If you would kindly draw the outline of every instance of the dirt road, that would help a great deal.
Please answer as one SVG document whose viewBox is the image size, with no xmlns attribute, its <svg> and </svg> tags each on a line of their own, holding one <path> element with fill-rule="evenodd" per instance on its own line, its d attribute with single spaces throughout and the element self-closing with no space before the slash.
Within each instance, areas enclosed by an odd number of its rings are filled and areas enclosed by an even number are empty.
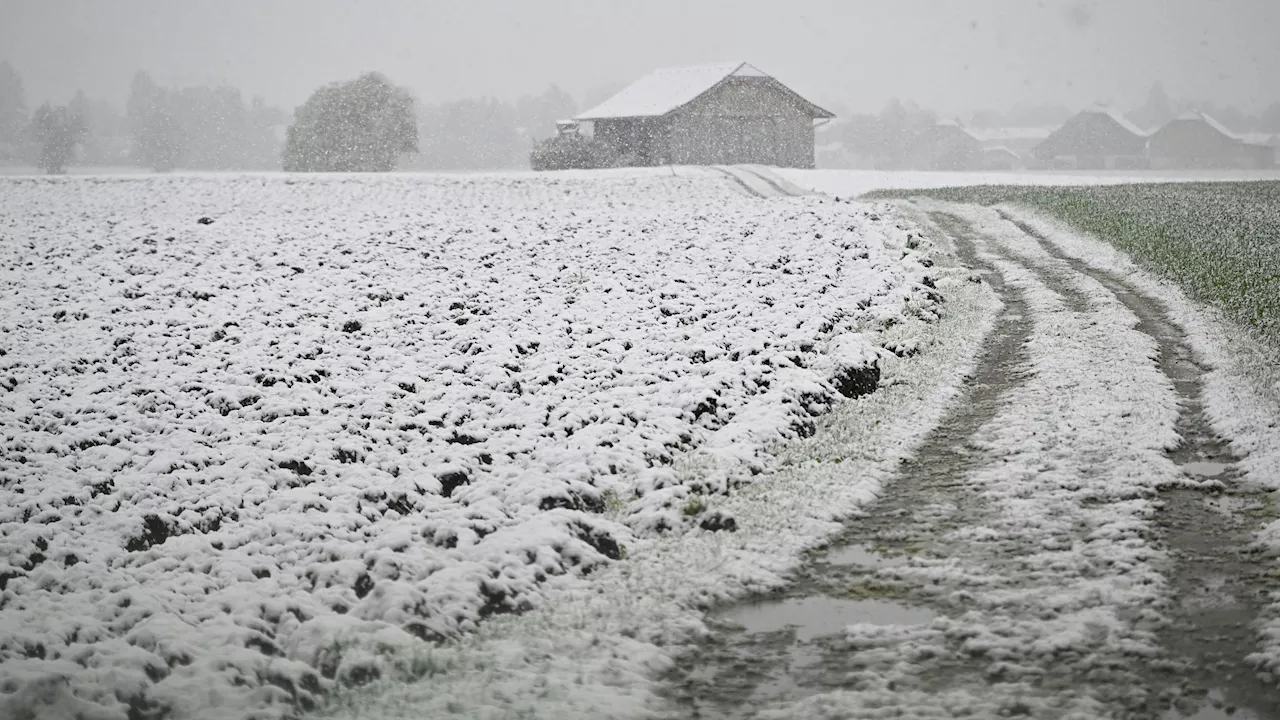
<svg viewBox="0 0 1280 720">
<path fill-rule="evenodd" d="M 1257 649 L 1259 617 L 1275 584 L 1266 555 L 1252 544 L 1255 531 L 1276 518 L 1267 490 L 1245 484 L 1237 455 L 1210 429 L 1202 403 L 1204 373 L 1183 332 L 1162 304 L 1122 278 L 1068 258 L 1032 228 L 994 210 L 951 206 L 917 207 L 918 216 L 998 295 L 1004 306 L 980 362 L 950 414 L 876 501 L 831 546 L 815 552 L 792 584 L 776 594 L 714 612 L 711 635 L 671 673 L 668 696 L 675 716 L 705 718 L 1033 717 L 1038 718 L 1280 718 L 1280 689 L 1264 681 L 1247 657 Z M 740 174 L 732 178 L 748 191 L 760 186 Z"/>
</svg>

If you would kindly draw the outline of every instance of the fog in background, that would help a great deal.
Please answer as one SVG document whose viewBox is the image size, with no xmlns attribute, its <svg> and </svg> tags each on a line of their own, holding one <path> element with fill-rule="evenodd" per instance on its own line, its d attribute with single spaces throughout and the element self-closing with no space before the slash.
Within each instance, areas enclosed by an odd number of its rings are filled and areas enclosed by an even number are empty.
<svg viewBox="0 0 1280 720">
<path fill-rule="evenodd" d="M 31 102 L 66 102 L 77 90 L 122 103 L 134 72 L 146 69 L 162 84 L 226 83 L 289 109 L 301 103 L 317 85 L 376 69 L 428 102 L 483 96 L 512 99 L 555 83 L 577 98 L 617 87 L 657 66 L 738 60 L 749 61 L 818 101 L 855 110 L 874 110 L 893 97 L 908 99 L 950 115 L 986 108 L 1004 109 L 1018 102 L 1086 105 L 1100 100 L 1135 107 L 1155 80 L 1172 95 L 1260 109 L 1280 95 L 1280 3 L 1273 0 L 957 0 L 788 0 L 465 0 L 288 0 L 196 2 L 157 0 L 6 0 L 0 4 L 0 55 L 24 77 Z"/>
<path fill-rule="evenodd" d="M 573 116 L 658 66 L 748 61 L 840 117 L 820 134 L 819 144 L 840 141 L 862 164 L 906 168 L 914 142 L 940 119 L 957 118 L 976 127 L 1053 127 L 1093 103 L 1107 104 L 1149 130 L 1188 110 L 1205 111 L 1237 132 L 1280 134 L 1280 0 L 634 0 L 218 0 L 0 0 L 0 165 L 31 165 L 60 173 L 66 165 L 212 170 L 273 169 L 291 168 L 465 170 L 529 167 L 532 149 L 554 134 L 556 120 Z M 323 134 L 321 115 L 343 116 L 342 103 L 377 103 L 354 114 L 379 118 L 367 142 L 382 148 L 377 158 L 349 156 L 315 167 L 302 160 L 333 141 L 317 135 L 310 146 L 287 148 L 286 136 L 309 97 L 317 103 L 308 126 Z M 332 97 L 312 95 L 319 88 L 339 81 L 353 83 Z"/>
</svg>

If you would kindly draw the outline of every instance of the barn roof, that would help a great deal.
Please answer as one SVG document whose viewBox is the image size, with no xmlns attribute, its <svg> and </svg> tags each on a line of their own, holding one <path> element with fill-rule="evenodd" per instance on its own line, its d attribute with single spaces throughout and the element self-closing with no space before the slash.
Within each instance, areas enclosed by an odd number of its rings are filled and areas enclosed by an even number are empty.
<svg viewBox="0 0 1280 720">
<path fill-rule="evenodd" d="M 1082 112 L 1107 116 L 1126 131 L 1140 137 L 1147 137 L 1153 133 L 1140 128 L 1121 113 L 1105 105 L 1099 104 Z"/>
<path fill-rule="evenodd" d="M 1240 136 L 1227 128 L 1214 118 L 1205 113 L 1197 111 L 1187 111 L 1178 116 L 1175 120 L 1184 121 L 1196 121 L 1204 123 L 1226 137 L 1237 140 L 1242 140 Z"/>
<path fill-rule="evenodd" d="M 575 119 L 582 120 L 663 116 L 682 107 L 732 77 L 762 77 L 773 81 L 779 87 L 792 95 L 810 109 L 815 118 L 832 118 L 833 114 L 809 102 L 766 73 L 745 62 L 727 63 L 658 69 L 648 74 L 600 104 L 578 115 Z"/>
<path fill-rule="evenodd" d="M 1000 127 L 998 128 L 969 128 L 969 132 L 983 141 L 1037 140 L 1042 140 L 1050 136 L 1057 129 L 1052 127 Z"/>
<path fill-rule="evenodd" d="M 980 142 L 980 138 L 972 132 L 957 118 L 943 118 L 936 121 L 934 127 L 935 132 L 945 131 L 958 133 L 971 139 L 976 142 Z"/>
<path fill-rule="evenodd" d="M 1099 104 L 1078 113 L 1033 148 L 1035 154 L 1042 157 L 1053 157 L 1085 154 L 1096 155 L 1145 155 L 1148 140 L 1151 134 L 1142 130 L 1120 113 L 1103 105 Z"/>
<path fill-rule="evenodd" d="M 1275 134 L 1263 132 L 1246 132 L 1244 133 L 1237 133 L 1237 136 L 1247 144 L 1257 145 L 1280 146 L 1280 134 Z"/>
</svg>

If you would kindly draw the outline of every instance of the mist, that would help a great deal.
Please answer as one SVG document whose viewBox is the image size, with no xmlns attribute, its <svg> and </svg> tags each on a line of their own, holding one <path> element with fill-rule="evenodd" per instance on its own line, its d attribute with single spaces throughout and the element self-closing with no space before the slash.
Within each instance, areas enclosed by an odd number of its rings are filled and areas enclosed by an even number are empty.
<svg viewBox="0 0 1280 720">
<path fill-rule="evenodd" d="M 378 70 L 428 103 L 483 97 L 512 100 L 556 84 L 580 100 L 624 85 L 654 67 L 740 60 L 752 62 L 817 102 L 843 110 L 876 110 L 891 98 L 910 100 L 947 115 L 964 115 L 983 108 L 1006 109 L 1017 103 L 1056 103 L 1074 108 L 1100 101 L 1127 107 L 1137 106 L 1152 83 L 1159 81 L 1171 95 L 1258 110 L 1275 100 L 1274 80 L 1280 73 L 1280 44 L 1274 43 L 1274 28 L 1280 27 L 1280 4 L 1263 0 L 1135 0 L 1123 2 L 977 0 L 958 3 L 807 0 L 783 4 L 756 0 L 628 3 L 581 0 L 480 0 L 464 3 L 389 0 L 357 4 L 335 0 L 199 3 L 171 3 L 154 0 L 12 0 L 0 6 L 0 60 L 8 60 L 24 78 L 31 104 L 68 101 L 77 90 L 121 104 L 135 72 L 146 71 L 166 85 L 227 84 L 291 110 L 321 84 Z"/>
<path fill-rule="evenodd" d="M 824 167 L 947 168 L 977 166 L 978 143 L 1008 153 L 1007 162 L 1026 165 L 1032 144 L 1082 109 L 1104 106 L 1151 132 L 1186 111 L 1207 113 L 1234 133 L 1280 135 L 1280 94 L 1272 81 L 1280 72 L 1280 48 L 1269 35 L 1280 23 L 1280 5 L 1262 0 L 1105 2 L 1101 0 L 977 0 L 962 3 L 811 0 L 788 4 L 710 0 L 699 3 L 481 0 L 462 4 L 385 0 L 357 5 L 337 0 L 181 4 L 134 0 L 107 3 L 55 0 L 11 2 L 0 8 L 0 163 L 63 172 L 66 166 L 204 170 L 341 169 L 364 168 L 451 171 L 600 166 L 629 162 L 617 152 L 553 145 L 559 121 L 574 117 L 658 68 L 746 62 L 835 117 L 818 123 L 818 163 Z M 303 161 L 287 139 L 307 102 L 340 106 L 315 94 L 357 79 L 395 95 L 404 111 L 375 131 L 346 130 L 345 140 L 313 138 L 303 144 L 326 156 Z M 930 138 L 937 123 L 964 124 L 965 160 L 942 159 Z M 404 149 L 355 159 L 354 146 Z M 1006 128 L 1034 128 L 1037 132 L 1011 137 Z"/>
</svg>

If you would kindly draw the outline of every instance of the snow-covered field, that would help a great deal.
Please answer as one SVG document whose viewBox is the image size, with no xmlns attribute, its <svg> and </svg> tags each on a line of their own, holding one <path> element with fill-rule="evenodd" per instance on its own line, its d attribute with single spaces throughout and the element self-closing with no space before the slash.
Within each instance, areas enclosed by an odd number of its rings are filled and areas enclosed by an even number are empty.
<svg viewBox="0 0 1280 720">
<path fill-rule="evenodd" d="M 1280 179 L 1280 170 L 1110 171 L 1068 171 L 952 172 L 851 170 L 818 170 L 776 169 L 779 175 L 800 186 L 844 198 L 856 197 L 874 190 L 901 189 L 918 189 L 983 185 L 1098 185 L 1136 183 Z"/>
<path fill-rule="evenodd" d="M 775 466 L 771 447 L 812 434 L 815 416 L 875 385 L 880 364 L 896 362 L 879 334 L 897 324 L 899 352 L 911 344 L 899 328 L 931 322 L 938 310 L 930 261 L 908 224 L 887 208 L 812 197 L 763 202 L 743 196 L 712 174 L 646 172 L 548 176 L 194 176 L 0 180 L 0 261 L 4 265 L 0 349 L 0 716 L 213 717 L 272 716 L 308 708 L 331 688 L 436 672 L 431 649 L 505 613 L 542 608 L 549 588 L 644 552 L 657 536 L 717 537 L 735 528 L 730 499 Z"/>
</svg>

